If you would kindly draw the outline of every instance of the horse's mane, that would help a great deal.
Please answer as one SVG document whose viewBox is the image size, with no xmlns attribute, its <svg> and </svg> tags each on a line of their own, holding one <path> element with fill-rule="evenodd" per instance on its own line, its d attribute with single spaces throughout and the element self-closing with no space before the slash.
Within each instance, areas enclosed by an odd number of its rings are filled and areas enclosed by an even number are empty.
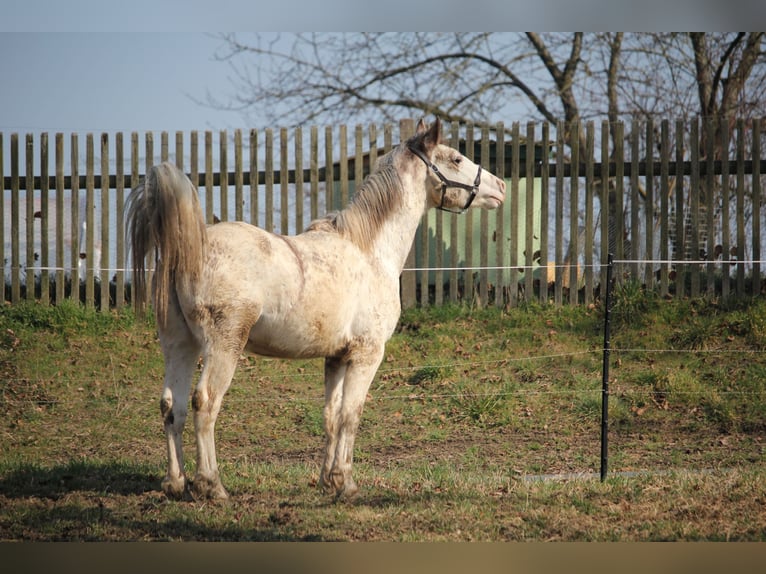
<svg viewBox="0 0 766 574">
<path fill-rule="evenodd" d="M 334 231 L 358 245 L 364 251 L 370 251 L 380 229 L 390 214 L 402 205 L 402 185 L 398 172 L 389 158 L 381 158 L 376 170 L 368 176 L 357 190 L 350 204 L 343 211 L 329 213 L 324 217 L 313 221 L 306 231 Z"/>
</svg>

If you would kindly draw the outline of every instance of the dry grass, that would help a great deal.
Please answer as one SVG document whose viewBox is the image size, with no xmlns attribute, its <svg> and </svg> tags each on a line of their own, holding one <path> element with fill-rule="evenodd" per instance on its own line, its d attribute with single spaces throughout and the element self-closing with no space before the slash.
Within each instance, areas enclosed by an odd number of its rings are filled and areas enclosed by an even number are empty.
<svg viewBox="0 0 766 574">
<path fill-rule="evenodd" d="M 316 489 L 321 446 L 321 361 L 288 362 L 243 357 L 216 430 L 222 473 L 233 499 L 225 502 L 170 502 L 158 491 L 165 455 L 158 405 L 163 366 L 152 325 L 125 313 L 107 316 L 80 309 L 3 308 L 0 312 L 0 434 L 0 540 L 319 540 L 408 541 L 467 540 L 766 540 L 765 431 L 763 338 L 764 304 L 744 309 L 718 309 L 705 327 L 707 349 L 726 348 L 728 353 L 698 354 L 615 352 L 610 410 L 610 478 L 604 483 L 589 477 L 599 470 L 600 365 L 600 310 L 538 307 L 506 311 L 453 308 L 406 312 L 369 394 L 357 444 L 355 472 L 363 491 L 354 502 L 338 504 Z M 614 333 L 615 348 L 659 348 L 686 337 L 712 311 L 670 303 L 646 307 L 639 318 Z M 186 429 L 187 469 L 193 473 L 193 435 Z M 534 480 L 535 475 L 575 474 L 585 478 Z"/>
</svg>

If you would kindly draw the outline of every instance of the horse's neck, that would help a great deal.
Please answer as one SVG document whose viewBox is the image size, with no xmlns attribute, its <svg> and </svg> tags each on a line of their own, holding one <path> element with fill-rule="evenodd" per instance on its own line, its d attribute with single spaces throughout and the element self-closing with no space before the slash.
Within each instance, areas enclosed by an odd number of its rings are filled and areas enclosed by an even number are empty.
<svg viewBox="0 0 766 574">
<path fill-rule="evenodd" d="M 417 229 L 421 221 L 426 206 L 422 199 L 418 200 L 417 194 L 406 193 L 404 202 L 399 211 L 391 216 L 383 225 L 375 240 L 373 250 L 380 263 L 389 271 L 398 277 L 402 271 L 412 247 Z"/>
</svg>

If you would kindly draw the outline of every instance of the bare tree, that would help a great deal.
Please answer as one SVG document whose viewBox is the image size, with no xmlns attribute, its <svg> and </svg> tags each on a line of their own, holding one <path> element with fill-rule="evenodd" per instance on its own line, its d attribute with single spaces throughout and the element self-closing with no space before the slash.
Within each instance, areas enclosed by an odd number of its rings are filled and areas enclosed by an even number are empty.
<svg viewBox="0 0 766 574">
<path fill-rule="evenodd" d="M 723 116 L 766 111 L 764 33 L 572 33 L 394 33 L 290 34 L 268 37 L 257 35 L 245 38 L 235 34 L 223 35 L 224 47 L 217 57 L 232 66 L 234 91 L 228 102 L 210 97 L 209 104 L 265 114 L 269 122 L 295 124 L 322 121 L 396 120 L 403 115 L 436 114 L 447 120 L 482 122 L 494 121 L 513 104 L 523 106 L 531 119 L 572 122 L 582 119 L 607 118 L 611 120 L 639 115 Z"/>
<path fill-rule="evenodd" d="M 622 111 L 628 115 L 642 117 L 672 117 L 689 119 L 696 116 L 712 119 L 713 133 L 707 133 L 705 125 L 701 133 L 701 149 L 705 151 L 708 138 L 719 143 L 722 121 L 726 121 L 731 129 L 735 117 L 753 117 L 766 114 L 766 36 L 763 32 L 742 33 L 658 33 L 629 35 L 629 44 L 624 48 L 622 65 L 625 80 L 619 83 Z M 720 157 L 721 149 L 715 148 L 716 157 Z"/>
<path fill-rule="evenodd" d="M 231 64 L 236 93 L 226 105 L 234 109 L 266 109 L 269 121 L 292 124 L 319 121 L 378 119 L 394 120 L 406 114 L 434 114 L 451 121 L 491 121 L 510 103 L 520 103 L 528 107 L 535 117 L 554 122 L 560 119 L 573 121 L 581 117 L 575 89 L 584 81 L 579 76 L 581 65 L 584 34 L 527 35 L 486 33 L 357 33 L 353 34 L 297 34 L 268 41 L 257 36 L 248 44 L 235 35 L 225 35 L 226 50 L 217 56 Z M 211 99 L 214 105 L 225 105 Z"/>
<path fill-rule="evenodd" d="M 706 118 L 700 133 L 700 150 L 706 150 L 708 141 L 720 142 L 721 129 L 738 117 L 766 114 L 766 36 L 763 32 L 739 33 L 426 33 L 315 33 L 244 37 L 233 34 L 223 36 L 224 48 L 216 57 L 232 66 L 234 94 L 226 104 L 211 97 L 208 104 L 264 114 L 269 122 L 293 125 L 314 122 L 393 121 L 403 116 L 437 115 L 448 121 L 487 123 L 524 111 L 524 119 L 564 123 L 566 142 L 570 141 L 569 125 L 582 120 L 609 120 L 614 147 L 623 145 L 615 139 L 614 128 L 618 120 L 641 118 Z M 580 149 L 584 150 L 584 130 L 580 130 Z M 713 152 L 717 158 L 723 153 L 719 145 Z"/>
</svg>

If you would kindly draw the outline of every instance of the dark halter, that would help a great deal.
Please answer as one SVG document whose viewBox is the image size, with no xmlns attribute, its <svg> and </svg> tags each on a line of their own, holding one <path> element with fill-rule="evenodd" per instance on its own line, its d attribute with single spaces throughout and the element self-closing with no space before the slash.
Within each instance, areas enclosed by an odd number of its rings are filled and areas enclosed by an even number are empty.
<svg viewBox="0 0 766 574">
<path fill-rule="evenodd" d="M 480 183 L 482 169 L 479 164 L 477 174 L 473 184 L 471 185 L 453 181 L 446 178 L 438 168 L 419 150 L 411 146 L 408 146 L 409 150 L 423 161 L 427 167 L 439 178 L 442 183 L 441 190 L 441 201 L 437 208 L 452 213 L 463 213 L 469 208 L 476 196 L 476 192 Z M 470 195 L 462 209 L 455 210 L 444 207 L 444 202 L 447 188 L 459 188 L 469 191 Z"/>
</svg>

